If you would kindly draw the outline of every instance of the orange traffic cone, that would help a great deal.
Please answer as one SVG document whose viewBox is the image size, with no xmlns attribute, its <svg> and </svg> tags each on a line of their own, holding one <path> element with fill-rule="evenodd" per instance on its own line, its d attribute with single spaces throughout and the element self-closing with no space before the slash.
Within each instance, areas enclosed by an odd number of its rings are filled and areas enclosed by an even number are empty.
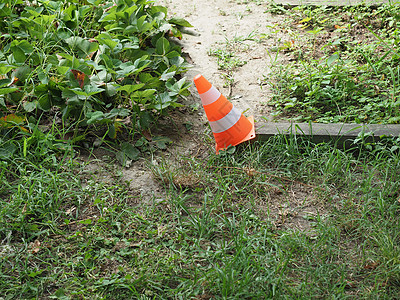
<svg viewBox="0 0 400 300">
<path fill-rule="evenodd" d="M 209 82 L 200 74 L 194 77 L 194 82 L 199 94 L 216 142 L 216 149 L 217 155 L 220 150 L 227 148 L 230 145 L 235 146 L 243 142 L 251 139 L 255 137 L 254 120 L 252 116 L 248 119 L 237 109 Z"/>
</svg>

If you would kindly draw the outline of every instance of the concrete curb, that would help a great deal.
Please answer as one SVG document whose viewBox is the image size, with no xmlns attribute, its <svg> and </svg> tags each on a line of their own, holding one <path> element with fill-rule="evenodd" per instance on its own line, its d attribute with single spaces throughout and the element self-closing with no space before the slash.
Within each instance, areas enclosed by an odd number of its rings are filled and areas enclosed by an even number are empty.
<svg viewBox="0 0 400 300">
<path fill-rule="evenodd" d="M 328 142 L 333 141 L 337 143 L 337 146 L 342 147 L 351 145 L 356 138 L 364 134 L 364 142 L 374 142 L 378 141 L 383 137 L 400 137 L 400 124 L 358 124 L 340 123 L 336 124 L 308 123 L 268 123 L 256 122 L 256 138 L 259 140 L 266 140 L 278 134 L 289 136 L 289 135 L 304 136 L 309 137 L 312 142 L 317 143 Z"/>
</svg>

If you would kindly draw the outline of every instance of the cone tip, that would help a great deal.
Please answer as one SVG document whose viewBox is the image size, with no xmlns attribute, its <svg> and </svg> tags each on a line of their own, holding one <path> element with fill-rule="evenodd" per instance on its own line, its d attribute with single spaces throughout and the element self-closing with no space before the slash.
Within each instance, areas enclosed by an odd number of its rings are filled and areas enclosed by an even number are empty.
<svg viewBox="0 0 400 300">
<path fill-rule="evenodd" d="M 203 75 L 199 74 L 194 77 L 194 81 L 195 81 L 201 78 L 202 76 Z"/>
<path fill-rule="evenodd" d="M 200 94 L 201 94 L 207 91 L 211 88 L 212 85 L 200 74 L 199 74 L 194 77 L 194 82 L 197 89 L 199 93 Z"/>
</svg>

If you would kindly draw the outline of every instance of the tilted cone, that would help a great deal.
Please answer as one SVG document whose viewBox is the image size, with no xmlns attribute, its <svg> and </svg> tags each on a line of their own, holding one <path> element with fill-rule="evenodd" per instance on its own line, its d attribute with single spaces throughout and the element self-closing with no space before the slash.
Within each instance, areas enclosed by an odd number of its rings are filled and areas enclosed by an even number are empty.
<svg viewBox="0 0 400 300">
<path fill-rule="evenodd" d="M 209 82 L 200 74 L 194 77 L 194 82 L 199 94 L 216 142 L 216 152 L 226 148 L 230 145 L 235 146 L 243 142 L 251 139 L 255 137 L 254 120 L 252 116 L 248 119 L 237 109 Z"/>
</svg>

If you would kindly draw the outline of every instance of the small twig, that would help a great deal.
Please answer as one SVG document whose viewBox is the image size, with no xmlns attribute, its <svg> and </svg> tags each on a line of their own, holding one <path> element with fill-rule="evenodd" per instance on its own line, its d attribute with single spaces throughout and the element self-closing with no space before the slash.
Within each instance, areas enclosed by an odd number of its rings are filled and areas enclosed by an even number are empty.
<svg viewBox="0 0 400 300">
<path fill-rule="evenodd" d="M 228 93 L 227 98 L 230 98 L 232 94 L 232 85 L 234 84 L 230 83 L 228 85 Z"/>
</svg>

